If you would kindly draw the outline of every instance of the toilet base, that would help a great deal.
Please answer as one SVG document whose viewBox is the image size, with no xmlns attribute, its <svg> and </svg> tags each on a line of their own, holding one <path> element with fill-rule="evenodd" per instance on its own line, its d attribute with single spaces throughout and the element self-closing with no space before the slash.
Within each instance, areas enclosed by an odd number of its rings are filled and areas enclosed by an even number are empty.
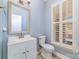
<svg viewBox="0 0 79 59">
<path fill-rule="evenodd" d="M 46 51 L 42 49 L 41 54 L 42 55 L 44 59 L 53 59 L 52 53 Z"/>
</svg>

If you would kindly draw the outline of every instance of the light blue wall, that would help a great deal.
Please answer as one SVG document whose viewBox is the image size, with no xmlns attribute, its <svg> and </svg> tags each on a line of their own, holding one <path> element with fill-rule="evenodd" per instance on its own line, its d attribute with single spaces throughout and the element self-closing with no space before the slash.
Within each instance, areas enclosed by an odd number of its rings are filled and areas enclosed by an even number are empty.
<svg viewBox="0 0 79 59">
<path fill-rule="evenodd" d="M 31 14 L 30 27 L 31 34 L 32 36 L 37 37 L 44 34 L 45 32 L 45 21 L 44 17 L 45 5 L 43 1 L 44 0 L 31 0 Z"/>
<path fill-rule="evenodd" d="M 60 0 L 49 0 L 46 2 L 45 2 L 42 0 L 31 0 L 31 21 L 30 19 L 31 22 L 30 23 L 31 27 L 30 25 L 31 30 L 30 28 L 31 34 L 32 36 L 37 37 L 41 35 L 46 35 L 47 39 L 47 40 L 45 41 L 50 42 L 51 38 L 51 4 L 59 1 Z"/>
</svg>

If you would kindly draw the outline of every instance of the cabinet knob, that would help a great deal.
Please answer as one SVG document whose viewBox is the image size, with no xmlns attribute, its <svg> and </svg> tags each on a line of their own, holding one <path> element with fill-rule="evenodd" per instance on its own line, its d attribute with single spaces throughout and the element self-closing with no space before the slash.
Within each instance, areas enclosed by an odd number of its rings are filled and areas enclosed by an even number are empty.
<svg viewBox="0 0 79 59">
<path fill-rule="evenodd" d="M 28 52 L 30 51 L 25 51 Z"/>
<path fill-rule="evenodd" d="M 23 54 L 26 54 L 26 52 L 23 52 Z"/>
</svg>

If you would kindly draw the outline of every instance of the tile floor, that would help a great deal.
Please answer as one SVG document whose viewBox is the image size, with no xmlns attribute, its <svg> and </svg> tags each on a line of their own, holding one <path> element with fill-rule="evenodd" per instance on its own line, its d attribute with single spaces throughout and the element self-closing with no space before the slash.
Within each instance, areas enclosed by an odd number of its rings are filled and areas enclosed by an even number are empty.
<svg viewBox="0 0 79 59">
<path fill-rule="evenodd" d="M 37 58 L 38 59 L 44 59 L 41 54 L 41 52 L 39 52 Z M 53 54 L 52 57 L 53 55 L 53 59 L 62 59 Z"/>
<path fill-rule="evenodd" d="M 40 55 L 38 55 L 37 59 L 45 59 Z"/>
<path fill-rule="evenodd" d="M 38 55 L 37 59 L 45 59 L 40 55 Z M 61 59 L 55 56 L 54 57 L 53 59 Z"/>
</svg>

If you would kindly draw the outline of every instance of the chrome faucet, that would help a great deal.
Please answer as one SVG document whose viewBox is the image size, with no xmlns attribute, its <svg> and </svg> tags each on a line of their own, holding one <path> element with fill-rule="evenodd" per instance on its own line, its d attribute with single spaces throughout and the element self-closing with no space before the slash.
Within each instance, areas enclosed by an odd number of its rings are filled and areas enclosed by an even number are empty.
<svg viewBox="0 0 79 59">
<path fill-rule="evenodd" d="M 22 31 L 19 36 L 19 38 L 24 38 L 24 35 Z"/>
</svg>

